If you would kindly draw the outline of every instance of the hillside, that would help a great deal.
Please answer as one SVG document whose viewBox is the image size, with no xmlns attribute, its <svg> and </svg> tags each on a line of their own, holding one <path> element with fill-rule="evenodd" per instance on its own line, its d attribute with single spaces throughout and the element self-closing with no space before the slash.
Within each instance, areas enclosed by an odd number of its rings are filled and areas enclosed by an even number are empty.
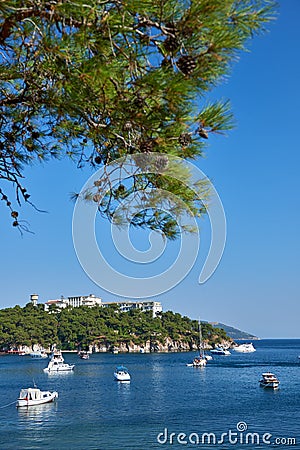
<svg viewBox="0 0 300 450">
<path fill-rule="evenodd" d="M 256 336 L 252 334 L 245 332 L 233 327 L 217 322 L 210 322 L 211 325 L 216 328 L 220 328 L 224 330 L 229 337 L 234 340 L 257 340 L 260 339 Z"/>
<path fill-rule="evenodd" d="M 198 321 L 170 311 L 160 313 L 159 317 L 153 318 L 151 312 L 143 312 L 139 310 L 134 310 L 127 312 L 121 312 L 116 305 L 105 308 L 97 306 L 90 308 L 83 306 L 74 308 L 70 307 L 62 310 L 51 310 L 49 314 L 44 309 L 43 305 L 34 306 L 29 304 L 23 308 L 17 306 L 0 310 L 0 350 L 17 349 L 27 347 L 25 351 L 36 346 L 41 346 L 48 350 L 54 344 L 63 350 L 92 349 L 96 351 L 110 351 L 116 347 L 121 351 L 140 351 L 143 347 L 144 351 L 189 351 L 197 348 L 199 344 L 199 338 Z M 202 323 L 202 330 L 203 343 L 207 348 L 221 343 L 231 343 L 230 339 L 224 330 L 216 328 L 207 323 Z"/>
</svg>

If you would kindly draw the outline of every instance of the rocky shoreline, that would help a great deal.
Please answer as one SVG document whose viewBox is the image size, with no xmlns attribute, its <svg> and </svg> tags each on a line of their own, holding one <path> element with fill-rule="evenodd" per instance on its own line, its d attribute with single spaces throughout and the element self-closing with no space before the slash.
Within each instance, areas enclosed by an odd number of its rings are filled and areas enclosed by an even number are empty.
<svg viewBox="0 0 300 450">
<path fill-rule="evenodd" d="M 129 343 L 125 342 L 119 342 L 115 344 L 112 344 L 108 342 L 102 343 L 95 343 L 89 346 L 88 350 L 94 353 L 156 353 L 179 352 L 197 351 L 199 347 L 195 344 L 178 340 L 178 342 L 168 338 L 163 343 L 156 341 L 147 341 L 143 344 L 136 344 L 131 341 Z M 34 351 L 39 351 L 44 350 L 48 353 L 52 352 L 50 347 L 45 349 L 40 345 L 36 344 L 31 347 L 25 346 L 19 346 L 16 350 L 16 352 L 28 354 Z M 233 340 L 224 340 L 219 344 L 229 349 L 233 344 Z M 215 347 L 204 341 L 203 346 L 205 350 L 209 350 Z M 66 348 L 64 351 L 68 351 Z"/>
</svg>

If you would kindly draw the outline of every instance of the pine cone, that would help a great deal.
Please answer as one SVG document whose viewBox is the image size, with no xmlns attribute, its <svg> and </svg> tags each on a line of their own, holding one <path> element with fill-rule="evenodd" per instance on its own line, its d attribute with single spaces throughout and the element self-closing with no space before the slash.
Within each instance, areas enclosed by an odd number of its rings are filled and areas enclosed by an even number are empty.
<svg viewBox="0 0 300 450">
<path fill-rule="evenodd" d="M 192 56 L 187 55 L 185 56 L 181 56 L 177 62 L 177 65 L 183 74 L 188 75 L 192 74 L 197 65 L 197 60 L 196 58 Z"/>
<path fill-rule="evenodd" d="M 94 158 L 94 162 L 97 164 L 101 164 L 102 160 L 101 156 L 97 156 Z"/>
<path fill-rule="evenodd" d="M 151 152 L 153 150 L 154 144 L 154 140 L 150 138 L 149 139 L 141 141 L 140 146 L 140 151 L 146 153 Z"/>
<path fill-rule="evenodd" d="M 191 135 L 190 133 L 182 133 L 179 137 L 179 141 L 180 145 L 185 146 L 189 145 L 190 144 L 192 140 Z"/>
<path fill-rule="evenodd" d="M 201 135 L 199 136 L 205 139 L 209 139 L 207 138 L 209 137 L 207 131 L 203 128 L 199 128 L 198 130 L 198 134 Z"/>
<path fill-rule="evenodd" d="M 99 203 L 101 199 L 101 195 L 100 194 L 96 194 L 93 196 L 93 200 L 95 203 Z"/>
<path fill-rule="evenodd" d="M 179 40 L 175 37 L 171 36 L 168 36 L 165 40 L 163 44 L 166 51 L 170 53 L 171 53 L 175 52 L 178 48 L 180 44 Z"/>
</svg>

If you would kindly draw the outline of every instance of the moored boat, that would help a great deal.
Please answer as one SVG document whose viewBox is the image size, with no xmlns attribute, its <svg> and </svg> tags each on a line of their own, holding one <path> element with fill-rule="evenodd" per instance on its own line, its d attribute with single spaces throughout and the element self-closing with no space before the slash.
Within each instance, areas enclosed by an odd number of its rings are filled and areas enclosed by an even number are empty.
<svg viewBox="0 0 300 450">
<path fill-rule="evenodd" d="M 30 357 L 32 358 L 39 359 L 43 359 L 48 358 L 48 356 L 46 352 L 44 351 L 46 350 L 41 350 L 37 351 L 34 351 L 29 354 Z"/>
<path fill-rule="evenodd" d="M 259 381 L 260 385 L 261 386 L 265 388 L 278 389 L 280 382 L 276 376 L 272 373 L 271 372 L 267 372 L 262 374 L 262 379 Z"/>
<path fill-rule="evenodd" d="M 75 365 L 70 365 L 64 362 L 64 359 L 60 351 L 55 351 L 57 352 L 53 353 L 47 367 L 43 369 L 45 373 L 46 372 L 50 373 L 51 372 L 67 372 L 72 371 Z"/>
<path fill-rule="evenodd" d="M 225 347 L 218 346 L 213 349 L 209 351 L 211 352 L 211 353 L 215 355 L 219 355 L 226 356 L 232 355 L 231 354 L 229 350 L 224 348 Z"/>
<path fill-rule="evenodd" d="M 241 344 L 235 347 L 234 346 L 234 351 L 242 353 L 251 353 L 256 351 L 256 350 L 252 343 L 243 343 L 245 344 Z"/>
<path fill-rule="evenodd" d="M 129 373 L 127 368 L 124 366 L 119 366 L 115 369 L 114 376 L 115 380 L 120 381 L 130 381 L 131 379 L 131 377 Z"/>
<path fill-rule="evenodd" d="M 207 363 L 207 361 L 205 357 L 203 357 L 200 353 L 200 355 L 194 358 L 192 364 L 190 365 L 197 368 L 201 367 L 205 367 Z"/>
<path fill-rule="evenodd" d="M 195 368 L 205 367 L 209 358 L 207 358 L 204 352 L 204 349 L 201 353 L 202 345 L 202 338 L 201 327 L 201 323 L 200 318 L 198 322 L 199 332 L 199 355 L 195 357 L 194 358 L 192 363 L 186 364 L 186 366 L 191 367 L 197 367 Z"/>
<path fill-rule="evenodd" d="M 78 354 L 80 358 L 85 360 L 89 359 L 89 353 L 86 351 L 80 351 Z"/>
<path fill-rule="evenodd" d="M 58 393 L 55 391 L 52 392 L 48 391 L 41 391 L 40 389 L 36 388 L 28 388 L 24 389 L 21 389 L 18 400 L 17 401 L 17 407 L 25 407 L 39 405 L 51 402 L 58 398 Z"/>
</svg>

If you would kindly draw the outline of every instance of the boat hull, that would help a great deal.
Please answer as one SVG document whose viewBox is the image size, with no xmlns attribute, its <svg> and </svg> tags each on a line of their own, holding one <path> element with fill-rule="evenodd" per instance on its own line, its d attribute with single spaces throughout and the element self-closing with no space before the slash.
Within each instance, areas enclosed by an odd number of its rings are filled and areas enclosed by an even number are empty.
<svg viewBox="0 0 300 450">
<path fill-rule="evenodd" d="M 279 382 L 268 382 L 260 381 L 260 386 L 264 388 L 273 389 L 278 389 L 279 387 Z"/>
<path fill-rule="evenodd" d="M 66 366 L 48 368 L 48 367 L 44 369 L 44 372 L 66 372 L 73 371 L 74 365 L 68 365 L 68 367 Z"/>
<path fill-rule="evenodd" d="M 211 353 L 215 355 L 225 356 L 229 356 L 232 354 L 227 350 L 211 350 Z"/>
</svg>

